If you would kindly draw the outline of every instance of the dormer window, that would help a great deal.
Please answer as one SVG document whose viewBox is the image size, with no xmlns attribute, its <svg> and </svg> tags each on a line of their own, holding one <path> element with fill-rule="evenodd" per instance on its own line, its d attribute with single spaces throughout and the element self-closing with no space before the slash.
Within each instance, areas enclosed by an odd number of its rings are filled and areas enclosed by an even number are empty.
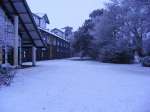
<svg viewBox="0 0 150 112">
<path fill-rule="evenodd" d="M 41 27 L 43 29 L 47 29 L 46 26 L 46 25 L 50 23 L 48 18 L 46 14 L 33 14 L 35 21 L 38 27 Z"/>
</svg>

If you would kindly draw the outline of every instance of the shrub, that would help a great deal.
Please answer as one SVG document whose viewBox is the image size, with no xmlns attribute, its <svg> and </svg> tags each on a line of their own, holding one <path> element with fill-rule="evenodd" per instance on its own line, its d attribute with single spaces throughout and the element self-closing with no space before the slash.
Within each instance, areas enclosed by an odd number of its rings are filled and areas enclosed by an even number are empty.
<svg viewBox="0 0 150 112">
<path fill-rule="evenodd" d="M 119 41 L 114 44 L 109 44 L 105 46 L 102 48 L 101 47 L 99 58 L 102 62 L 111 63 L 115 63 L 124 64 L 133 63 L 134 57 L 134 53 L 133 49 L 129 46 L 128 42 L 124 41 L 125 42 L 121 41 Z"/>
<path fill-rule="evenodd" d="M 144 57 L 141 61 L 142 65 L 145 67 L 150 67 L 150 56 L 148 56 Z"/>
<path fill-rule="evenodd" d="M 144 53 L 145 56 L 150 56 L 150 39 L 146 40 L 145 40 L 143 45 Z"/>
<path fill-rule="evenodd" d="M 14 76 L 16 72 L 14 68 L 15 67 L 10 66 L 12 65 L 6 64 L 2 64 L 4 65 L 0 65 L 0 85 L 8 85 L 6 86 L 10 85 L 11 82 L 14 77 Z"/>
</svg>

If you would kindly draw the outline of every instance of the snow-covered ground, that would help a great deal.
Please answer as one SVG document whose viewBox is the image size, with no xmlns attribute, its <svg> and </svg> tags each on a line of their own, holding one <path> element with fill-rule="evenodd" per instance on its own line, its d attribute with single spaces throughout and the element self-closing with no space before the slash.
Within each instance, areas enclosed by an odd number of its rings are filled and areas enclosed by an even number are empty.
<svg viewBox="0 0 150 112">
<path fill-rule="evenodd" d="M 19 70 L 17 75 L 11 87 L 4 87 L 0 89 L 0 112 L 150 112 L 150 68 L 144 68 L 139 65 L 125 65 L 105 64 L 97 62 L 87 61 L 82 61 L 60 60 L 55 60 L 51 61 L 39 62 L 37 67 Z"/>
</svg>

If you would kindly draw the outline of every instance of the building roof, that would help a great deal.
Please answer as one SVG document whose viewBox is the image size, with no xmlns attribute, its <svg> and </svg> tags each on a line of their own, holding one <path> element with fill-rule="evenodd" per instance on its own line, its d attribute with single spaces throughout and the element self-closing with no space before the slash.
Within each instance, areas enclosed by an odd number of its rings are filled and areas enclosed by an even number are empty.
<svg viewBox="0 0 150 112">
<path fill-rule="evenodd" d="M 59 36 L 52 32 L 45 29 L 39 27 L 39 29 L 50 34 L 51 35 L 55 37 L 65 41 L 67 42 L 69 41 Z"/>
<path fill-rule="evenodd" d="M 57 28 L 55 28 L 51 30 L 51 32 L 60 31 L 58 32 L 65 33 L 63 31 Z"/>
<path fill-rule="evenodd" d="M 22 42 L 23 46 L 31 46 L 35 45 L 37 47 L 44 47 L 45 45 L 43 41 L 39 31 L 34 20 L 30 9 L 26 1 L 27 0 L 2 0 L 2 7 L 6 13 L 9 18 L 13 21 L 14 14 L 15 16 L 16 14 L 19 18 L 19 32 L 22 38 Z"/>
</svg>

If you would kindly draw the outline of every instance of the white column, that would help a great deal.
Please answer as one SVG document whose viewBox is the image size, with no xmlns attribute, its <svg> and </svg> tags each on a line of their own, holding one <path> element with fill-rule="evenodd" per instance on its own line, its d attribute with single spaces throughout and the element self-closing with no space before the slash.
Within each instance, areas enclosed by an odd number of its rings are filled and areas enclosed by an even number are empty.
<svg viewBox="0 0 150 112">
<path fill-rule="evenodd" d="M 19 21 L 18 16 L 14 16 L 14 28 L 15 32 L 14 41 L 14 66 L 16 66 L 17 68 L 18 64 L 18 54 L 19 40 L 18 31 L 18 27 Z"/>
<path fill-rule="evenodd" d="M 19 61 L 20 63 L 18 64 L 22 65 L 22 42 L 21 37 L 19 42 L 21 43 L 19 43 L 20 47 L 19 52 L 20 53 L 19 56 Z"/>
<path fill-rule="evenodd" d="M 36 66 L 36 47 L 33 46 L 32 49 L 32 65 L 35 66 Z"/>
<path fill-rule="evenodd" d="M 5 64 L 8 64 L 8 54 L 7 45 L 5 45 L 5 50 L 4 48 L 5 53 L 4 57 L 5 55 Z"/>
</svg>

